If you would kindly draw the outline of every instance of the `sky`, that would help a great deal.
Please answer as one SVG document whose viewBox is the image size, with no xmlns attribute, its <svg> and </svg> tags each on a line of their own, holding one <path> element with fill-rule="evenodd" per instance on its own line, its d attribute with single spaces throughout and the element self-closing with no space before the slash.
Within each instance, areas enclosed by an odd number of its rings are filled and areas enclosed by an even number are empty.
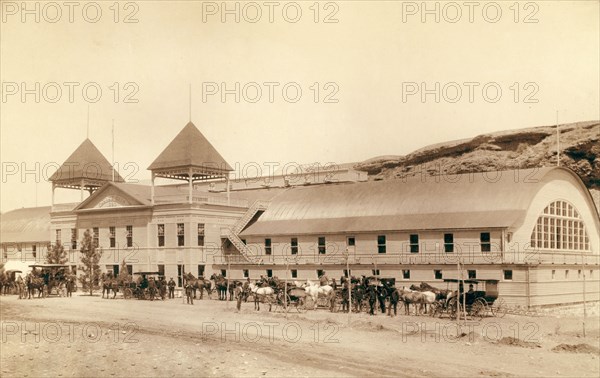
<svg viewBox="0 0 600 378">
<path fill-rule="evenodd" d="M 128 182 L 143 182 L 151 176 L 146 169 L 190 119 L 235 170 L 258 165 L 267 173 L 270 165 L 356 162 L 382 155 L 403 155 L 426 145 L 470 137 L 494 131 L 556 124 L 571 122 L 600 119 L 600 48 L 599 5 L 598 1 L 472 2 L 353 1 L 204 2 L 200 1 L 107 1 L 63 3 L 26 2 L 26 10 L 20 9 L 21 2 L 1 1 L 0 46 L 0 78 L 1 84 L 0 123 L 2 174 L 0 209 L 3 213 L 15 208 L 51 205 L 51 186 L 47 178 L 88 136 L 110 162 L 112 158 L 112 125 L 114 120 L 114 160 Z M 58 189 L 57 202 L 77 201 L 79 192 Z"/>
</svg>

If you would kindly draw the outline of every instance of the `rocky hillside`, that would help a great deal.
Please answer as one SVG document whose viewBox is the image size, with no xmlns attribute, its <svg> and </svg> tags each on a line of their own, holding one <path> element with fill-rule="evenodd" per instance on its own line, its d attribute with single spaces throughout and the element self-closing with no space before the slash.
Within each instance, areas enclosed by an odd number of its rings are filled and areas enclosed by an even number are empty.
<svg viewBox="0 0 600 378">
<path fill-rule="evenodd" d="M 368 172 L 371 180 L 392 179 L 426 172 L 431 175 L 448 174 L 539 167 L 556 165 L 556 126 L 543 126 L 517 130 L 504 131 L 481 135 L 472 138 L 432 145 L 417 150 L 405 156 L 386 156 L 370 159 L 356 165 L 356 169 Z M 600 121 L 589 121 L 560 125 L 560 164 L 575 171 L 590 189 L 599 209 L 600 207 Z"/>
</svg>

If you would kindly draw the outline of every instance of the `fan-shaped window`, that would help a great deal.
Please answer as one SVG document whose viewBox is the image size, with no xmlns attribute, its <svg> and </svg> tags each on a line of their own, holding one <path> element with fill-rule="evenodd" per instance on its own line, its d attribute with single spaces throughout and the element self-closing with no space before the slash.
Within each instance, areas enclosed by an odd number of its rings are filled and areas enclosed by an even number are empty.
<svg viewBox="0 0 600 378">
<path fill-rule="evenodd" d="M 564 250 L 589 250 L 589 238 L 584 224 L 577 210 L 569 203 L 565 201 L 555 201 L 546 207 L 538 219 L 531 235 L 531 246 L 541 249 Z"/>
</svg>

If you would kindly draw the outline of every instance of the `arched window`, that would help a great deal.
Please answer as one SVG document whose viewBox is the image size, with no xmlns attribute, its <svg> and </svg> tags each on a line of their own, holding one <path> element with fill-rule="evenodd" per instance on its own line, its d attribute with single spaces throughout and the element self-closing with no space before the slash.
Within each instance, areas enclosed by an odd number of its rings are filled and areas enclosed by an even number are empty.
<svg viewBox="0 0 600 378">
<path fill-rule="evenodd" d="M 589 238 L 584 224 L 577 210 L 569 203 L 565 201 L 555 201 L 546 207 L 543 212 L 539 217 L 531 235 L 531 246 L 541 249 L 564 250 L 590 250 Z"/>
</svg>

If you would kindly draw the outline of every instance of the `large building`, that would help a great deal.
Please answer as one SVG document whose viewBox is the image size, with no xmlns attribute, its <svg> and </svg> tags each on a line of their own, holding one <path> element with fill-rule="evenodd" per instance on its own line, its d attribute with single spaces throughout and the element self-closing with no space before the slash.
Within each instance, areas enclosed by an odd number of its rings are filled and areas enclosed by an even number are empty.
<svg viewBox="0 0 600 378">
<path fill-rule="evenodd" d="M 346 275 L 376 275 L 395 278 L 400 287 L 422 282 L 445 288 L 444 278 L 464 278 L 496 280 L 500 296 L 510 304 L 528 307 L 582 302 L 584 290 L 588 301 L 599 301 L 600 220 L 591 195 L 577 175 L 568 169 L 552 167 L 514 171 L 486 172 L 447 176 L 416 176 L 387 181 L 367 181 L 365 174 L 354 170 L 351 165 L 333 166 L 323 169 L 283 171 L 258 179 L 230 179 L 231 167 L 193 124 L 189 122 L 148 168 L 152 174 L 152 185 L 129 184 L 111 170 L 110 165 L 90 141 L 86 140 L 62 167 L 96 164 L 101 170 L 91 178 L 86 169 L 61 169 L 53 182 L 53 188 L 75 189 L 82 192 L 82 201 L 75 204 L 52 204 L 47 242 L 60 242 L 71 248 L 70 264 L 78 264 L 78 247 L 85 230 L 91 231 L 95 243 L 103 249 L 102 267 L 117 272 L 123 260 L 131 271 L 158 271 L 182 284 L 183 273 L 208 276 L 216 272 L 235 279 L 258 278 L 262 275 L 296 280 L 315 279 L 325 270 L 331 279 Z M 158 185 L 158 179 L 181 180 L 182 184 Z M 91 194 L 83 200 L 84 190 Z"/>
</svg>

